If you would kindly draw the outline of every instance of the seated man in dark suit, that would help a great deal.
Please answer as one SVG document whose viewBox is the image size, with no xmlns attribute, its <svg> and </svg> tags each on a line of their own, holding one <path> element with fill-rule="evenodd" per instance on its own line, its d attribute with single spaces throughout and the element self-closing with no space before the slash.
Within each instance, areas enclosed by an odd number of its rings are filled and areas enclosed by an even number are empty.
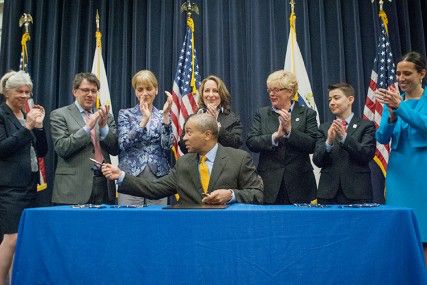
<svg viewBox="0 0 427 285">
<path fill-rule="evenodd" d="M 364 120 L 355 115 L 352 111 L 352 106 L 355 96 L 355 92 L 352 86 L 346 83 L 339 83 L 329 86 L 329 108 L 336 118 L 334 121 L 322 124 L 319 128 L 319 138 L 317 141 L 313 157 L 313 161 L 317 166 L 322 168 L 318 189 L 318 203 L 325 204 L 341 204 L 364 203 L 372 201 L 372 189 L 369 164 L 375 153 L 375 127 L 373 122 Z"/>
<path fill-rule="evenodd" d="M 102 169 L 103 174 L 110 180 L 117 180 L 121 184 L 120 191 L 127 194 L 143 196 L 150 199 L 157 199 L 178 193 L 180 197 L 178 204 L 225 204 L 234 202 L 262 204 L 263 200 L 263 182 L 256 170 L 250 155 L 242 150 L 221 146 L 218 142 L 218 126 L 214 117 L 205 113 L 191 116 L 186 123 L 184 140 L 189 153 L 178 159 L 175 166 L 168 175 L 155 180 L 142 179 L 126 174 L 117 167 L 110 164 L 103 164 Z"/>
</svg>

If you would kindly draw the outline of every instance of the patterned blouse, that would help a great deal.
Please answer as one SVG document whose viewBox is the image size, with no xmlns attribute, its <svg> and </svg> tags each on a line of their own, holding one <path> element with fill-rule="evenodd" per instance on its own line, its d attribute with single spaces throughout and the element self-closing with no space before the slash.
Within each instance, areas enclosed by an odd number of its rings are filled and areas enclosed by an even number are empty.
<svg viewBox="0 0 427 285">
<path fill-rule="evenodd" d="M 170 169 L 168 158 L 173 141 L 172 124 L 166 125 L 162 123 L 162 112 L 157 109 L 153 106 L 151 118 L 145 127 L 141 128 L 139 125 L 143 116 L 138 105 L 132 108 L 120 110 L 118 116 L 118 136 L 120 152 L 119 155 L 119 168 L 129 174 L 136 176 L 142 172 L 147 165 L 155 176 L 160 177 L 166 175 Z"/>
</svg>

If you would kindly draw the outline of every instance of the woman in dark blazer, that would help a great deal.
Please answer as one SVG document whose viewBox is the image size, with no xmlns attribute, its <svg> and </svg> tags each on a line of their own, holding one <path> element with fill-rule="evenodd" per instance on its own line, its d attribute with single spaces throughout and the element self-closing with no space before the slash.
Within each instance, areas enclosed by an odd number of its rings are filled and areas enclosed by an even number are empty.
<svg viewBox="0 0 427 285">
<path fill-rule="evenodd" d="M 218 123 L 219 131 L 218 142 L 223 146 L 236 148 L 240 148 L 242 144 L 242 126 L 238 115 L 231 111 L 231 97 L 224 82 L 218 77 L 214 75 L 210 75 L 201 82 L 199 90 L 198 106 L 199 108 L 198 113 L 208 113 L 215 117 Z M 188 153 L 182 138 L 184 137 L 185 133 L 183 129 L 179 144 L 180 148 L 183 153 Z"/>
<path fill-rule="evenodd" d="M 296 76 L 292 73 L 283 70 L 279 70 L 269 75 L 267 79 L 267 92 L 272 105 L 260 108 L 254 115 L 252 126 L 246 143 L 250 151 L 259 153 L 258 171 L 264 182 L 264 204 L 281 204 L 308 203 L 316 197 L 316 184 L 312 166 L 310 160 L 309 154 L 313 153 L 317 136 L 317 129 L 316 112 L 309 108 L 299 105 L 293 100 L 298 92 L 298 84 Z"/>
<path fill-rule="evenodd" d="M 23 71 L 11 71 L 3 76 L 0 82 L 0 93 L 6 101 L 0 105 L 0 174 L 0 221 L 1 231 L 4 235 L 0 247 L 0 284 L 4 283 L 10 269 L 16 244 L 19 220 L 24 209 L 34 206 L 35 202 L 39 172 L 37 158 L 45 156 L 47 152 L 47 142 L 43 124 L 45 113 L 43 106 L 36 105 L 27 113 L 23 112 L 28 99 L 30 98 L 33 85 L 30 76 Z"/>
</svg>

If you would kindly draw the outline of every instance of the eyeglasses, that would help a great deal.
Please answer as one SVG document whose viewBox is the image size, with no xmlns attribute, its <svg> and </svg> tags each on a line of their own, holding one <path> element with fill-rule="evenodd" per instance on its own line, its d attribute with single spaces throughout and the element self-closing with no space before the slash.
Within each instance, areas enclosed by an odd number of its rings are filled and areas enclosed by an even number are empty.
<svg viewBox="0 0 427 285">
<path fill-rule="evenodd" d="M 32 92 L 29 91 L 15 90 L 19 95 L 24 95 L 28 97 L 32 97 Z"/>
<path fill-rule="evenodd" d="M 98 90 L 96 89 L 82 88 L 78 88 L 81 92 L 85 94 L 85 95 L 90 93 L 95 94 L 97 94 Z"/>
<path fill-rule="evenodd" d="M 267 88 L 267 93 L 270 94 L 270 93 L 277 94 L 278 92 L 286 90 L 286 91 L 290 93 L 293 90 L 291 90 L 287 88 L 275 88 L 271 89 Z"/>
</svg>

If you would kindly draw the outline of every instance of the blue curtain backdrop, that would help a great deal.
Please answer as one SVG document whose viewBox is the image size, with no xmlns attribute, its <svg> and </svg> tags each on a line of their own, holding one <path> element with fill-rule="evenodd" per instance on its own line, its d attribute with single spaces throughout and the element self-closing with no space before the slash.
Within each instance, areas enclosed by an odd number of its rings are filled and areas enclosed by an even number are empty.
<svg viewBox="0 0 427 285">
<path fill-rule="evenodd" d="M 140 69 L 150 69 L 158 76 L 160 86 L 159 95 L 154 104 L 161 107 L 164 101 L 163 90 L 171 90 L 177 62 L 177 57 L 182 44 L 185 30 L 185 15 L 179 11 L 183 1 L 173 0 L 71 0 L 6 0 L 4 5 L 3 28 L 0 57 L 0 74 L 19 67 L 21 29 L 17 23 L 23 12 L 32 14 L 34 23 L 31 27 L 31 40 L 29 44 L 30 72 L 34 82 L 35 101 L 45 107 L 47 112 L 72 102 L 72 79 L 76 73 L 91 70 L 95 46 L 95 16 L 98 8 L 101 19 L 101 30 L 103 37 L 103 53 L 110 89 L 114 113 L 117 117 L 118 109 L 132 107 L 137 102 L 130 84 L 132 75 Z M 240 114 L 246 133 L 250 127 L 252 115 L 257 108 L 269 104 L 265 83 L 268 73 L 283 68 L 289 29 L 289 1 L 281 0 L 193 0 L 199 7 L 200 15 L 194 15 L 195 27 L 195 41 L 202 78 L 210 74 L 216 74 L 224 79 L 231 92 L 233 110 Z M 331 119 L 327 99 L 327 85 L 345 80 L 354 86 L 358 95 L 354 107 L 355 114 L 362 114 L 374 57 L 378 27 L 378 7 L 369 0 L 297 0 L 296 5 L 297 39 L 303 55 L 322 122 Z M 401 0 L 385 3 L 384 7 L 389 19 L 389 30 L 392 49 L 396 60 L 407 51 L 414 49 L 426 55 L 427 21 L 427 4 L 425 0 Z M 51 186 L 54 170 L 54 154 L 51 147 L 47 158 L 48 181 Z M 47 203 L 50 199 L 51 189 L 41 193 L 41 203 Z"/>
</svg>

